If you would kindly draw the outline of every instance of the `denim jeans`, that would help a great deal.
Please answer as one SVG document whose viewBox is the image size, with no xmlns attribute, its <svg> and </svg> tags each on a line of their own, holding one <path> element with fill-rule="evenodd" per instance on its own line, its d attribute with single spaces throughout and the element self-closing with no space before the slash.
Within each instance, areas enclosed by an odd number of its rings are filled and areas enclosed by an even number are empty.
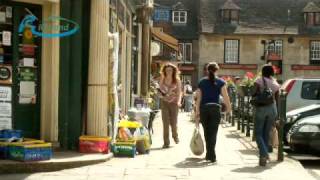
<svg viewBox="0 0 320 180">
<path fill-rule="evenodd" d="M 259 149 L 259 153 L 260 157 L 264 157 L 268 156 L 269 136 L 272 126 L 277 117 L 277 108 L 275 103 L 273 103 L 273 104 L 256 108 L 255 121 L 255 125 L 256 141 Z"/>
<path fill-rule="evenodd" d="M 191 95 L 186 95 L 185 97 L 184 95 L 185 103 L 185 112 L 191 112 L 192 110 L 192 102 L 193 96 Z"/>
<path fill-rule="evenodd" d="M 206 159 L 211 160 L 215 160 L 216 158 L 215 150 L 216 140 L 219 125 L 221 117 L 220 111 L 220 107 L 215 105 L 202 105 L 200 109 L 200 120 L 202 124 L 204 131 L 205 140 L 206 144 Z"/>
</svg>

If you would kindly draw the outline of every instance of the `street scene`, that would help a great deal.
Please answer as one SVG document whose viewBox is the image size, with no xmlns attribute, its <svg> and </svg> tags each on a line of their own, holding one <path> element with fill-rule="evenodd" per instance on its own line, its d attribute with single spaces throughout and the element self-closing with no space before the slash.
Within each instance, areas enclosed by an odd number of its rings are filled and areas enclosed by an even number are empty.
<svg viewBox="0 0 320 180">
<path fill-rule="evenodd" d="M 70 179 L 230 179 L 259 179 L 263 180 L 284 179 L 320 179 L 320 0 L 109 0 L 0 0 L 0 178 L 5 180 Z"/>
</svg>

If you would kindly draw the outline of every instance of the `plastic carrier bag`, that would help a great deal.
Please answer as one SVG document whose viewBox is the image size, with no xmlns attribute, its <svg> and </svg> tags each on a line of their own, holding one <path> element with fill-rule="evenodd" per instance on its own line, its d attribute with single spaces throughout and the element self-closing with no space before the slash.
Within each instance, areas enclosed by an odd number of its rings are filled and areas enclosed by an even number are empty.
<svg viewBox="0 0 320 180">
<path fill-rule="evenodd" d="M 190 148 L 193 154 L 198 156 L 202 154 L 203 154 L 204 150 L 204 145 L 203 140 L 199 131 L 199 128 L 195 128 L 193 134 L 192 139 L 191 137 Z"/>
</svg>

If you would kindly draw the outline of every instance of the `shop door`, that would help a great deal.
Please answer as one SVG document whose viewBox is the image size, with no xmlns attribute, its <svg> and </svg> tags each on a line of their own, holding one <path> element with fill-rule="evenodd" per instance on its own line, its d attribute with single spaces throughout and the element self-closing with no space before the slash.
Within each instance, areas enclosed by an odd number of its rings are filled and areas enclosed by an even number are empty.
<svg viewBox="0 0 320 180">
<path fill-rule="evenodd" d="M 38 19 L 32 24 L 36 27 L 39 27 L 39 22 L 41 22 L 41 18 L 42 11 L 41 6 L 36 6 L 24 4 L 18 4 L 13 7 L 13 62 L 12 97 L 13 105 L 12 103 L 13 117 L 13 128 L 16 129 L 22 130 L 24 137 L 36 138 L 40 137 L 40 83 L 41 74 L 40 72 L 41 52 L 41 38 L 34 36 L 29 28 L 24 28 L 23 32 L 19 34 L 19 25 L 27 15 L 33 15 Z"/>
</svg>

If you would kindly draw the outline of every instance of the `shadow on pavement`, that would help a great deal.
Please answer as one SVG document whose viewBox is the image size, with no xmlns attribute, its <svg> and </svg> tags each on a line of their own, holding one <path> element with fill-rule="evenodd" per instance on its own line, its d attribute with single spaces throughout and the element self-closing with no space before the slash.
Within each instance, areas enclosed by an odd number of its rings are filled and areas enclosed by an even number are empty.
<svg viewBox="0 0 320 180">
<path fill-rule="evenodd" d="M 175 167 L 180 168 L 200 168 L 205 167 L 210 165 L 214 165 L 216 163 L 212 163 L 204 160 L 205 159 L 199 158 L 186 158 L 185 160 L 176 164 L 175 163 Z"/>
<path fill-rule="evenodd" d="M 271 162 L 267 164 L 268 165 L 264 167 L 258 166 L 259 165 L 253 167 L 251 166 L 239 168 L 232 170 L 232 172 L 243 173 L 260 173 L 264 171 L 269 170 L 276 166 L 279 162 Z"/>
<path fill-rule="evenodd" d="M 244 150 L 239 150 L 240 153 L 244 155 L 256 155 L 257 157 L 258 153 L 257 155 L 257 150 L 255 149 L 242 149 Z"/>
</svg>

